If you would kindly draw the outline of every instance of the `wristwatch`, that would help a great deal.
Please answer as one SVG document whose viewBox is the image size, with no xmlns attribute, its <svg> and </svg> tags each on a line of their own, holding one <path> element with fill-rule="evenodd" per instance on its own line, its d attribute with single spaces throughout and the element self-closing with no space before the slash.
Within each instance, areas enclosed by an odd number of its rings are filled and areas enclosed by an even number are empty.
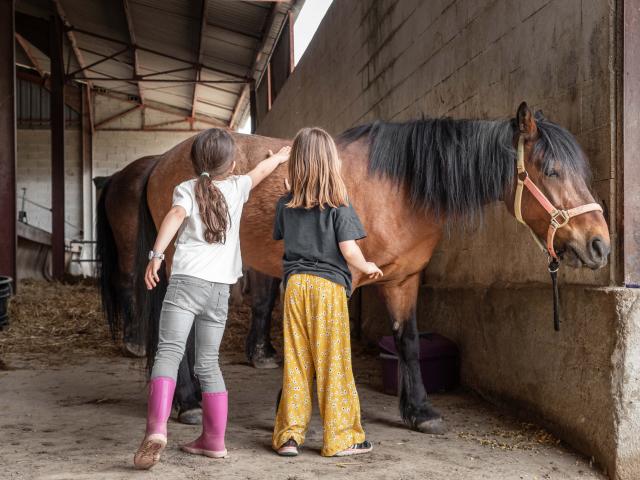
<svg viewBox="0 0 640 480">
<path fill-rule="evenodd" d="M 164 253 L 155 252 L 152 250 L 151 249 L 148 256 L 149 260 L 156 258 L 160 259 L 162 262 L 165 258 L 165 257 Z"/>
</svg>

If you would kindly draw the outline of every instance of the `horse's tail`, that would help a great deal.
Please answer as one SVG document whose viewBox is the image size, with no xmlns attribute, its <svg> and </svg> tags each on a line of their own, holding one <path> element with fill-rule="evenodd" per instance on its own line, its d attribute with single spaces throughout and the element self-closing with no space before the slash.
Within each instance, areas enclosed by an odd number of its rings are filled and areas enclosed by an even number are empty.
<svg viewBox="0 0 640 480">
<path fill-rule="evenodd" d="M 166 272 L 163 264 L 158 274 L 161 282 L 150 292 L 144 284 L 144 275 L 148 260 L 148 252 L 152 249 L 156 239 L 157 231 L 147 201 L 147 179 L 139 206 L 139 229 L 136 249 L 135 272 L 134 278 L 136 299 L 135 303 L 137 320 L 146 333 L 147 346 L 146 344 L 147 368 L 151 370 L 157 349 L 160 313 L 167 286 Z"/>
<path fill-rule="evenodd" d="M 119 297 L 115 283 L 115 277 L 118 267 L 118 253 L 113 232 L 107 216 L 106 205 L 106 199 L 109 189 L 111 178 L 108 178 L 104 184 L 97 206 L 97 241 L 96 254 L 98 262 L 102 308 L 108 324 L 113 339 L 115 340 L 116 334 L 121 329 L 122 314 L 122 306 L 119 301 Z"/>
</svg>

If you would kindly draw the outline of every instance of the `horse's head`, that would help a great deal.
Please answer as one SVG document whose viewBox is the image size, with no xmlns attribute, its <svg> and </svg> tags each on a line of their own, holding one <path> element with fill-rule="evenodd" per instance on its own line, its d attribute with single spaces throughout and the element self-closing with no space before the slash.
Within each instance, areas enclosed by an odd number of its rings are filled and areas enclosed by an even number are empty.
<svg viewBox="0 0 640 480">
<path fill-rule="evenodd" d="M 594 270 L 606 265 L 610 247 L 609 231 L 603 213 L 596 205 L 592 205 L 595 201 L 589 187 L 590 171 L 583 152 L 573 135 L 558 125 L 547 121 L 539 111 L 534 117 L 524 101 L 518 109 L 514 123 L 514 147 L 522 140 L 523 149 L 524 171 L 516 173 L 521 182 L 521 218 L 548 248 L 573 267 L 586 266 Z M 507 197 L 508 208 L 518 216 L 517 187 Z M 558 214 L 552 219 L 554 207 Z"/>
</svg>

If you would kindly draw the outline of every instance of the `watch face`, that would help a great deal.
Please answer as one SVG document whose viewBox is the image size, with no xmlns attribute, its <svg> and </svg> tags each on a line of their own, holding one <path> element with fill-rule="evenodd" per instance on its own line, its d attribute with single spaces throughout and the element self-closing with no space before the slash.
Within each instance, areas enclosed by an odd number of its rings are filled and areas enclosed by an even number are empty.
<svg viewBox="0 0 640 480">
<path fill-rule="evenodd" d="M 149 260 L 153 259 L 153 251 L 150 251 L 148 256 Z"/>
</svg>

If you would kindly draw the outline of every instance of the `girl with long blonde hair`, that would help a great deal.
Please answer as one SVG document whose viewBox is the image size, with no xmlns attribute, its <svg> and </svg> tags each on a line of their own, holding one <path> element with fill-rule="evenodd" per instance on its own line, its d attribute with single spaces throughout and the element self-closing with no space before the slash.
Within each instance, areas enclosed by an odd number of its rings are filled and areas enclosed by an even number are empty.
<svg viewBox="0 0 640 480">
<path fill-rule="evenodd" d="M 274 229 L 274 240 L 284 240 L 284 365 L 282 393 L 276 416 L 272 445 L 279 455 L 295 456 L 303 442 L 312 412 L 312 388 L 315 375 L 319 407 L 324 427 L 322 456 L 340 456 L 368 453 L 373 447 L 366 439 L 360 420 L 360 406 L 352 371 L 347 300 L 352 288 L 350 267 L 372 278 L 382 277 L 382 272 L 374 263 L 366 261 L 356 241 L 365 237 L 364 229 L 348 198 L 346 187 L 340 173 L 340 162 L 336 146 L 330 135 L 320 128 L 304 128 L 294 138 L 289 163 L 290 192 L 278 200 Z"/>
</svg>

